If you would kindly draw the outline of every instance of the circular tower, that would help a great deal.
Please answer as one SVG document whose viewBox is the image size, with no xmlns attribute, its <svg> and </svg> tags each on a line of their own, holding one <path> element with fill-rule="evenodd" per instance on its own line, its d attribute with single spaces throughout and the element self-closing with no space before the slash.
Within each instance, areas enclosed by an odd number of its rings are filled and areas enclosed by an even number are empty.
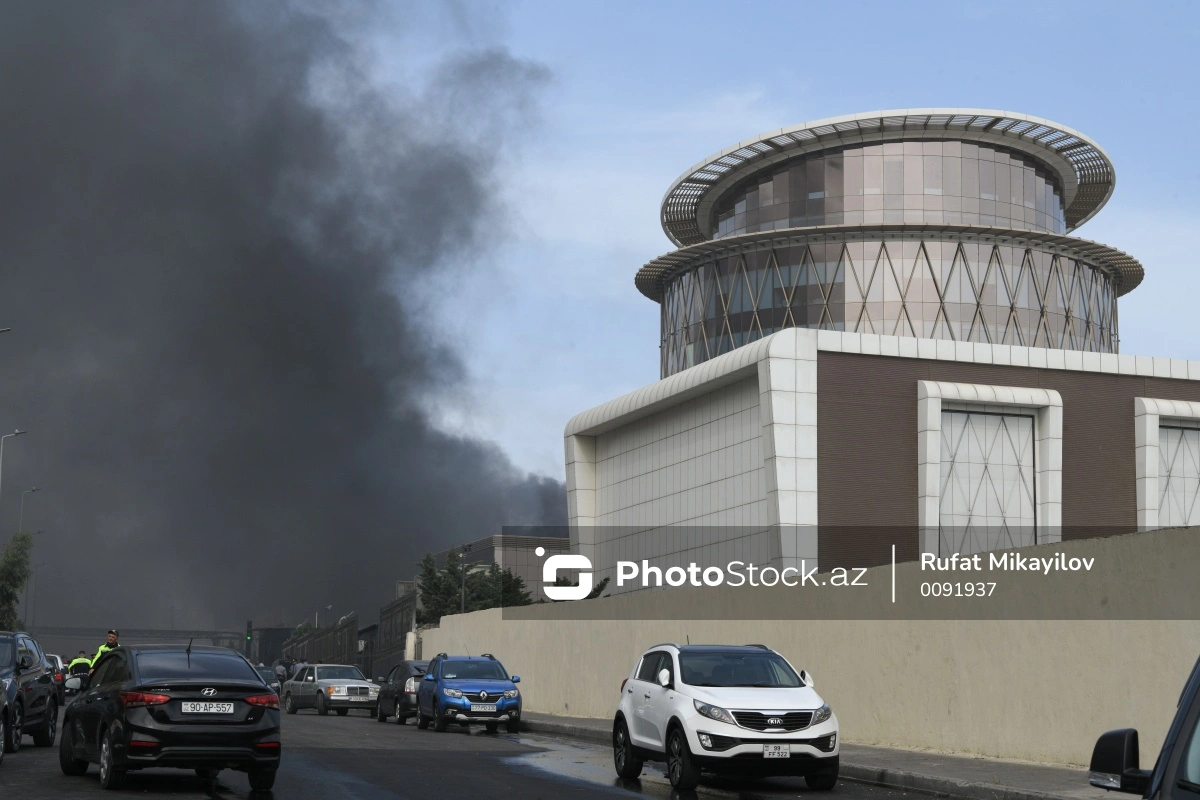
<svg viewBox="0 0 1200 800">
<path fill-rule="evenodd" d="M 968 109 L 914 109 L 858 114 L 821 120 L 762 134 L 705 159 L 677 178 L 662 200 L 661 219 L 665 233 L 680 249 L 646 263 L 635 277 L 638 290 L 661 305 L 661 374 L 665 377 L 786 327 L 799 327 L 1112 353 L 1118 350 L 1117 299 L 1142 281 L 1143 266 L 1122 251 L 1068 235 L 1099 211 L 1115 188 L 1115 171 L 1105 151 L 1078 132 L 1049 121 L 1008 112 Z"/>
</svg>

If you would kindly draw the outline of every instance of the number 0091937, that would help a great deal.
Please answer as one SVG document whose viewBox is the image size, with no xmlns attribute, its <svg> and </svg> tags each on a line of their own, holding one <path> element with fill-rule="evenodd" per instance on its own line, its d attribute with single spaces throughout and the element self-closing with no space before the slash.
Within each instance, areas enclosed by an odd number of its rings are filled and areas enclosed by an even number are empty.
<svg viewBox="0 0 1200 800">
<path fill-rule="evenodd" d="M 921 596 L 926 597 L 987 597 L 992 595 L 997 584 L 993 582 L 969 582 L 965 583 L 957 582 L 926 582 L 921 584 Z"/>
</svg>

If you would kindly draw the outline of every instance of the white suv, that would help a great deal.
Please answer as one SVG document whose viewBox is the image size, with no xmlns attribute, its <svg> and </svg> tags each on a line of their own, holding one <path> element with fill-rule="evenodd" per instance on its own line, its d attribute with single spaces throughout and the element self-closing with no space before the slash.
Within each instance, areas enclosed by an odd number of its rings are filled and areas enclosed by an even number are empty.
<svg viewBox="0 0 1200 800">
<path fill-rule="evenodd" d="M 670 782 L 676 790 L 696 787 L 702 771 L 744 773 L 754 775 L 803 775 L 810 789 L 829 790 L 836 784 L 839 767 L 838 719 L 812 687 L 812 678 L 802 670 L 798 672 L 782 656 L 765 646 L 681 645 L 672 643 L 656 645 L 645 652 L 621 686 L 621 696 L 613 727 L 614 764 L 619 777 L 637 778 L 646 760 L 665 761 Z"/>
</svg>

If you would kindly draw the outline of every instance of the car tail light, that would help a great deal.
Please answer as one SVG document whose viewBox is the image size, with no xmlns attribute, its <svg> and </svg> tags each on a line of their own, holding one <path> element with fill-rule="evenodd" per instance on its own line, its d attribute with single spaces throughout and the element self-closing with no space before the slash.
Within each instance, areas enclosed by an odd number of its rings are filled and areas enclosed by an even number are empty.
<svg viewBox="0 0 1200 800">
<path fill-rule="evenodd" d="M 406 694 L 416 694 L 416 679 L 413 677 L 411 677 L 406 680 L 404 690 Z"/>
<path fill-rule="evenodd" d="M 152 706 L 165 704 L 171 700 L 171 696 L 160 694 L 156 694 L 133 691 L 123 691 L 119 694 L 124 707 L 128 708 Z"/>
<path fill-rule="evenodd" d="M 62 673 L 56 672 L 54 676 L 54 680 L 57 682 L 62 682 L 64 677 Z"/>
<path fill-rule="evenodd" d="M 266 742 L 260 742 L 255 745 L 255 749 L 262 751 L 279 751 L 281 747 L 281 743 L 277 741 L 268 741 Z"/>
<path fill-rule="evenodd" d="M 257 695 L 244 698 L 245 702 L 252 706 L 279 709 L 279 698 L 275 693 Z"/>
</svg>

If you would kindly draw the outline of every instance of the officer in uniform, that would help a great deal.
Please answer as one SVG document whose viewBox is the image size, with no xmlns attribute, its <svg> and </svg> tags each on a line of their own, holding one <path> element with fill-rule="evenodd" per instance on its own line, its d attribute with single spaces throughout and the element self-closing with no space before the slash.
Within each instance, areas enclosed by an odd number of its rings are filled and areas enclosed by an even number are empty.
<svg viewBox="0 0 1200 800">
<path fill-rule="evenodd" d="M 76 658 L 71 661 L 68 666 L 68 672 L 72 674 L 77 674 L 77 667 L 87 668 L 80 671 L 90 671 L 91 664 L 92 662 L 85 656 L 85 651 L 80 650 Z"/>
<path fill-rule="evenodd" d="M 112 629 L 107 632 L 107 637 L 106 642 L 99 647 L 96 654 L 90 661 L 93 665 L 107 652 L 120 646 L 118 641 L 119 633 L 116 629 Z"/>
</svg>

